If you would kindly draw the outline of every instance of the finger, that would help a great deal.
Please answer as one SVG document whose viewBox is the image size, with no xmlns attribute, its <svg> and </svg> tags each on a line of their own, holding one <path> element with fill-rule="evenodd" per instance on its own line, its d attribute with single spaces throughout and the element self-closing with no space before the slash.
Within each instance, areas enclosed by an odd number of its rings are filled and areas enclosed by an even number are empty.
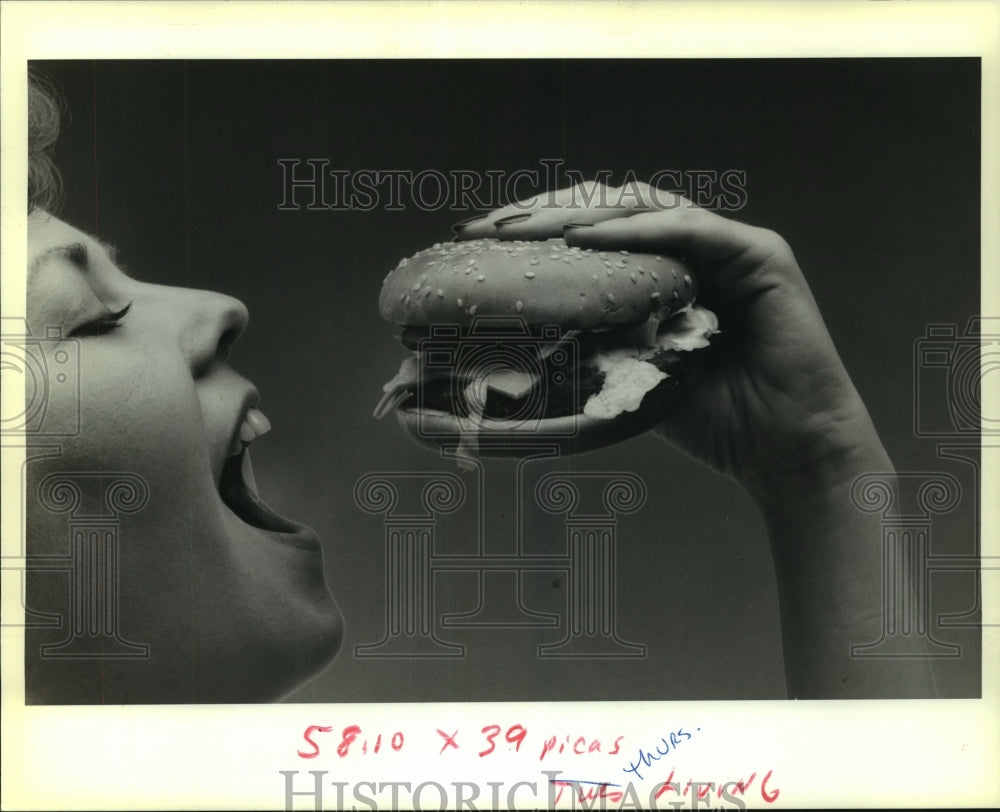
<svg viewBox="0 0 1000 812">
<path fill-rule="evenodd" d="M 629 216 L 632 212 L 626 208 L 576 205 L 556 208 L 543 208 L 525 217 L 514 217 L 499 221 L 495 224 L 496 236 L 502 240 L 543 240 L 563 236 L 563 229 L 567 224 L 590 225 L 605 221 Z"/>
<path fill-rule="evenodd" d="M 453 226 L 457 240 L 492 238 L 507 240 L 541 240 L 562 236 L 562 227 L 571 222 L 590 224 L 625 216 L 659 207 L 653 200 L 654 192 L 646 184 L 636 183 L 620 187 L 610 187 L 594 182 L 584 182 L 575 186 L 543 194 L 509 205 L 489 214 L 470 218 Z M 659 192 L 662 199 L 667 193 Z"/>
<path fill-rule="evenodd" d="M 761 265 L 771 259 L 783 254 L 794 263 L 790 250 L 781 238 L 772 232 L 729 219 L 688 203 L 681 207 L 637 214 L 630 217 L 588 226 L 571 226 L 564 230 L 564 237 L 570 245 L 599 249 L 625 249 L 648 253 L 664 253 L 688 260 L 705 269 L 730 264 L 737 260 L 740 267 Z"/>
<path fill-rule="evenodd" d="M 489 238 L 496 238 L 496 224 L 500 221 L 505 221 L 511 218 L 526 217 L 546 207 L 560 207 L 572 202 L 574 198 L 582 194 L 590 194 L 590 188 L 598 184 L 587 182 L 575 186 L 548 192 L 514 202 L 488 213 L 471 217 L 452 226 L 458 240 Z"/>
</svg>

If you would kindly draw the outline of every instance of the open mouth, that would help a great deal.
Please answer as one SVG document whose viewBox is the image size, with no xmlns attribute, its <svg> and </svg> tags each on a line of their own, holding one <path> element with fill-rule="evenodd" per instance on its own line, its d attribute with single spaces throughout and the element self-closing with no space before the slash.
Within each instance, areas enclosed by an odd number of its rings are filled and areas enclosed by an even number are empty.
<svg viewBox="0 0 1000 812">
<path fill-rule="evenodd" d="M 249 448 L 245 446 L 241 452 L 227 459 L 223 469 L 220 481 L 220 493 L 223 501 L 238 518 L 250 525 L 263 530 L 282 533 L 294 533 L 302 529 L 300 525 L 274 512 L 259 496 L 253 474 Z"/>
</svg>

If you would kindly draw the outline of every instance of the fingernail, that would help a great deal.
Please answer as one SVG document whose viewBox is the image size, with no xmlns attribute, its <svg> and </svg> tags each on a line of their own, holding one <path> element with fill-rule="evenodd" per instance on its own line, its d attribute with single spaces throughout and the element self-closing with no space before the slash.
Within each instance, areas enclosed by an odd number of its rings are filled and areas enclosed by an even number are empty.
<svg viewBox="0 0 1000 812">
<path fill-rule="evenodd" d="M 591 223 L 568 223 L 563 226 L 563 232 L 573 229 L 588 228 L 594 225 Z"/>
<path fill-rule="evenodd" d="M 525 214 L 519 214 L 506 217 L 495 221 L 494 225 L 499 227 L 524 222 L 532 216 L 529 212 Z"/>
<path fill-rule="evenodd" d="M 453 231 L 457 232 L 472 224 L 483 220 L 487 218 L 488 214 L 481 214 L 470 217 L 452 225 L 451 227 Z"/>
</svg>

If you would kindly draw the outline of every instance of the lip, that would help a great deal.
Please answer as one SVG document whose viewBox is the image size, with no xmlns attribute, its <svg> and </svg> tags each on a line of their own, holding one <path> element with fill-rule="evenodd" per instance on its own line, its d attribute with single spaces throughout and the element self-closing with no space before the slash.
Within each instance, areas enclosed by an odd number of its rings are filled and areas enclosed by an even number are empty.
<svg viewBox="0 0 1000 812">
<path fill-rule="evenodd" d="M 242 427 L 251 408 L 255 408 L 259 405 L 260 399 L 259 391 L 251 385 L 245 392 L 240 402 L 239 409 L 235 416 L 227 441 L 222 451 L 222 458 L 217 468 L 216 483 L 220 484 L 223 471 L 228 460 L 231 455 L 231 451 L 239 440 Z"/>
<path fill-rule="evenodd" d="M 278 543 L 311 552 L 321 553 L 321 545 L 319 537 L 313 529 L 304 525 L 299 525 L 296 531 L 289 533 L 280 533 L 273 531 L 260 531 L 270 539 Z"/>
</svg>

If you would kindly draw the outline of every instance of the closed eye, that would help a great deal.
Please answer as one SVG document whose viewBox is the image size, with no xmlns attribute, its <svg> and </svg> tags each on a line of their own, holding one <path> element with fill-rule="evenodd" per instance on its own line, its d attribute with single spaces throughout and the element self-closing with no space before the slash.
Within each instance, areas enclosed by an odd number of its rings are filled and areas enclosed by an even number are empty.
<svg viewBox="0 0 1000 812">
<path fill-rule="evenodd" d="M 67 338 L 78 338 L 95 337 L 112 333 L 121 326 L 121 321 L 131 308 L 131 302 L 119 311 L 102 314 L 97 318 L 73 328 L 68 334 Z"/>
</svg>

